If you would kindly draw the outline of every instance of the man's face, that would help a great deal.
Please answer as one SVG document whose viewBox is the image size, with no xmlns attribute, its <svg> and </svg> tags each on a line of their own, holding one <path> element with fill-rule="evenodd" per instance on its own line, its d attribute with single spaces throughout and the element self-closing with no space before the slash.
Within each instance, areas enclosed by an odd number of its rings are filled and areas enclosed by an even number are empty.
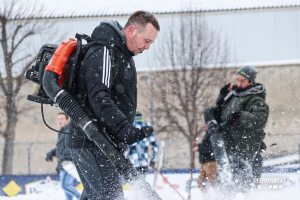
<svg viewBox="0 0 300 200">
<path fill-rule="evenodd" d="M 66 119 L 66 116 L 62 114 L 58 114 L 60 115 L 57 115 L 57 126 L 58 124 L 59 128 L 62 128 L 70 122 L 68 121 L 70 120 Z"/>
<path fill-rule="evenodd" d="M 242 89 L 247 87 L 253 84 L 247 79 L 243 76 L 239 74 L 237 75 L 236 76 L 236 84 L 237 88 Z"/>
<path fill-rule="evenodd" d="M 135 25 L 131 25 L 128 29 L 129 32 L 127 42 L 127 46 L 130 51 L 135 55 L 137 55 L 145 50 L 146 50 L 150 49 L 150 45 L 153 44 L 158 34 L 158 32 L 154 26 L 150 23 L 148 23 L 144 29 L 143 31 L 139 31 L 136 27 Z"/>
</svg>

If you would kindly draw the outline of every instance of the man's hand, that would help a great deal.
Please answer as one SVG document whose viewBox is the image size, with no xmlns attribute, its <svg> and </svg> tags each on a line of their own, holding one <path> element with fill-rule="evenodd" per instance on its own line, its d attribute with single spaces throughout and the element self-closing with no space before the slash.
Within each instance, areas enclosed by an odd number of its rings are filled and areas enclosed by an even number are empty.
<svg viewBox="0 0 300 200">
<path fill-rule="evenodd" d="M 224 102 L 224 98 L 228 95 L 230 91 L 234 89 L 234 87 L 233 83 L 228 83 L 230 84 L 227 84 L 221 88 L 219 96 L 220 94 L 221 98 L 219 98 L 219 99 L 216 103 L 217 105 L 222 106 L 222 105 Z"/>
<path fill-rule="evenodd" d="M 47 154 L 45 159 L 47 162 L 52 161 L 53 161 L 53 157 L 51 155 Z"/>
<path fill-rule="evenodd" d="M 132 125 L 128 123 L 119 130 L 116 134 L 117 138 L 126 144 L 128 144 L 130 145 L 140 141 L 151 136 L 153 133 L 153 127 L 151 126 L 147 126 L 140 128 L 142 129 L 137 128 Z"/>
<path fill-rule="evenodd" d="M 196 145 L 193 149 L 193 152 L 198 152 L 199 151 L 199 147 L 197 146 Z"/>
<path fill-rule="evenodd" d="M 146 138 L 150 137 L 153 133 L 153 127 L 151 126 L 145 126 L 141 128 L 141 132 L 145 135 L 145 139 Z"/>
<path fill-rule="evenodd" d="M 220 92 L 220 96 L 221 95 L 224 97 L 227 95 L 232 88 L 232 83 L 228 83 L 230 84 L 227 84 L 221 88 Z"/>
<path fill-rule="evenodd" d="M 199 146 L 198 145 L 197 141 L 193 141 L 193 147 Z"/>
<path fill-rule="evenodd" d="M 227 115 L 227 120 L 226 124 L 228 125 L 232 125 L 231 126 L 236 124 L 236 121 L 240 118 L 241 114 L 241 112 L 237 112 Z"/>
</svg>

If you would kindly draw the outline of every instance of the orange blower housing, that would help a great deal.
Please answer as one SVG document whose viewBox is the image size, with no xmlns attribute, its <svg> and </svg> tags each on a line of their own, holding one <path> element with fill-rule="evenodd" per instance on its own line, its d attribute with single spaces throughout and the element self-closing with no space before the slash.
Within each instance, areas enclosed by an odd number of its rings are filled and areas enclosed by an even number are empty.
<svg viewBox="0 0 300 200">
<path fill-rule="evenodd" d="M 27 96 L 27 100 L 52 106 L 56 106 L 56 105 L 45 91 L 43 78 L 45 73 L 49 72 L 53 73 L 57 75 L 57 80 L 58 86 L 73 94 L 77 93 L 77 88 L 76 75 L 80 67 L 78 64 L 79 60 L 82 56 L 82 40 L 88 38 L 88 36 L 84 34 L 76 34 L 75 36 L 76 40 L 72 38 L 68 40 L 61 43 L 61 45 L 51 44 L 44 44 L 41 48 L 38 54 L 35 65 L 32 66 L 32 68 L 26 71 L 26 79 L 27 79 L 35 83 L 33 94 Z M 52 77 L 45 81 L 48 82 L 55 80 Z"/>
<path fill-rule="evenodd" d="M 60 78 L 59 78 L 58 82 L 61 87 L 63 86 L 64 75 L 64 71 L 68 61 L 70 57 L 76 50 L 77 46 L 77 42 L 75 39 L 71 38 L 69 40 L 62 42 L 62 44 L 58 47 L 54 53 L 49 65 L 46 66 L 45 71 L 51 71 L 59 75 Z"/>
</svg>

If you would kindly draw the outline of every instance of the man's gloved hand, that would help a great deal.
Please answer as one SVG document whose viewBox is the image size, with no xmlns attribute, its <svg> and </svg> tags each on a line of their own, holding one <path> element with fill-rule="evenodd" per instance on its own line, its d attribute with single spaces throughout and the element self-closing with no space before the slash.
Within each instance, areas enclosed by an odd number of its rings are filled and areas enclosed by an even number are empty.
<svg viewBox="0 0 300 200">
<path fill-rule="evenodd" d="M 154 168 L 155 166 L 155 162 L 151 161 L 150 162 L 150 166 Z"/>
<path fill-rule="evenodd" d="M 46 158 L 45 159 L 47 162 L 52 161 L 53 161 L 53 157 L 51 155 L 47 154 L 46 153 Z"/>
<path fill-rule="evenodd" d="M 140 141 L 151 136 L 153 133 L 153 127 L 151 126 L 147 126 L 140 128 L 142 129 L 137 128 L 132 125 L 128 123 L 124 126 L 118 131 L 116 133 L 116 137 L 123 142 L 130 145 Z"/>
<path fill-rule="evenodd" d="M 219 95 L 223 97 L 219 98 L 218 99 L 216 103 L 216 104 L 220 106 L 224 103 L 224 99 L 230 91 L 230 87 L 231 83 L 230 83 L 228 84 L 227 84 L 221 88 Z"/>
<path fill-rule="evenodd" d="M 231 91 L 229 91 L 229 87 L 231 84 L 230 82 L 229 84 L 226 84 L 225 87 L 224 85 L 222 89 L 221 87 L 220 94 L 221 95 L 224 97 Z"/>
<path fill-rule="evenodd" d="M 151 126 L 145 126 L 141 128 L 141 132 L 145 135 L 145 139 L 146 138 L 150 137 L 153 133 L 153 127 Z"/>
<path fill-rule="evenodd" d="M 240 118 L 241 114 L 241 112 L 234 112 L 234 113 L 227 115 L 227 120 L 226 124 L 228 125 L 232 125 L 231 126 L 236 124 L 236 121 Z"/>
</svg>

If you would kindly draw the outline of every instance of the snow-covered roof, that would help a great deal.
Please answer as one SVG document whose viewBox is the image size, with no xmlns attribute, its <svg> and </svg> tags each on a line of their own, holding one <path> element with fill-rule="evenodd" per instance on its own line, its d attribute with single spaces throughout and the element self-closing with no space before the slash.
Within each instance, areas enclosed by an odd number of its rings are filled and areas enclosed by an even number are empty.
<svg viewBox="0 0 300 200">
<path fill-rule="evenodd" d="M 280 8 L 293 7 L 300 7 L 300 0 L 38 0 L 39 2 L 43 2 L 46 10 L 37 16 L 39 18 L 63 18 L 86 17 L 116 16 L 129 15 L 137 10 L 146 10 L 156 14 L 184 13 L 189 11 L 198 12 L 227 11 L 237 10 L 258 9 Z M 34 0 L 26 0 L 27 3 Z"/>
</svg>

